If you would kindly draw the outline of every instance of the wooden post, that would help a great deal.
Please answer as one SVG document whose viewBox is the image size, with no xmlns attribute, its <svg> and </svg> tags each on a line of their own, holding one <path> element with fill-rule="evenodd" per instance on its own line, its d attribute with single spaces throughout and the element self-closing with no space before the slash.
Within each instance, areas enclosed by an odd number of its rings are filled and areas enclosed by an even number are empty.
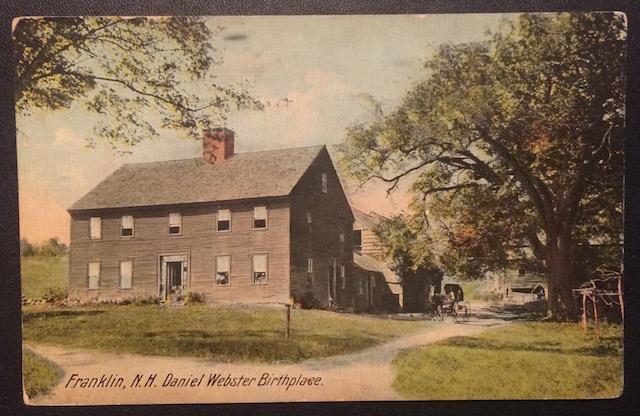
<svg viewBox="0 0 640 416">
<path fill-rule="evenodd" d="M 285 339 L 289 339 L 290 333 L 290 316 L 291 306 L 290 304 L 286 304 L 286 311 L 285 330 Z"/>
<path fill-rule="evenodd" d="M 587 330 L 587 318 L 586 299 L 586 293 L 582 291 L 582 316 L 581 325 L 585 333 Z"/>
<path fill-rule="evenodd" d="M 592 296 L 593 305 L 594 311 L 595 331 L 595 336 L 597 341 L 599 341 L 599 326 L 598 315 L 597 304 L 595 296 Z"/>
<path fill-rule="evenodd" d="M 622 288 L 622 273 L 619 277 L 618 284 L 618 291 L 619 299 L 621 314 L 621 320 L 624 325 L 624 306 Z"/>
</svg>

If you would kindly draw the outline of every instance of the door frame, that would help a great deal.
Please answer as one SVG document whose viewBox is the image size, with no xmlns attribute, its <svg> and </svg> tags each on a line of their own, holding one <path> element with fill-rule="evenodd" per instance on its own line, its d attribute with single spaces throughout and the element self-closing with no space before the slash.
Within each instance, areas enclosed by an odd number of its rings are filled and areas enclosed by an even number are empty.
<svg viewBox="0 0 640 416">
<path fill-rule="evenodd" d="M 167 300 L 166 275 L 166 267 L 163 265 L 168 262 L 182 262 L 182 274 L 183 292 L 186 292 L 190 287 L 191 266 L 190 261 L 190 253 L 188 252 L 162 252 L 157 254 L 156 293 L 161 302 Z"/>
</svg>

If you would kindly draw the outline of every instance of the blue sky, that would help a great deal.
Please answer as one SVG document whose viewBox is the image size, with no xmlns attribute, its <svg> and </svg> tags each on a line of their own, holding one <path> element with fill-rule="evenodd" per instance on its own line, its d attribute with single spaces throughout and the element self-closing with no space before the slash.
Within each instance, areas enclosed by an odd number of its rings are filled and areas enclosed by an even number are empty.
<svg viewBox="0 0 640 416">
<path fill-rule="evenodd" d="M 210 17 L 208 23 L 213 26 L 224 26 L 223 36 L 216 42 L 225 62 L 218 75 L 226 82 L 247 81 L 254 95 L 273 102 L 286 98 L 291 102 L 286 106 L 272 106 L 261 112 L 242 111 L 231 115 L 226 126 L 236 131 L 236 152 L 242 152 L 319 144 L 335 145 L 344 139 L 346 128 L 356 122 L 366 122 L 369 116 L 364 95 L 370 94 L 390 109 L 398 103 L 412 84 L 426 76 L 422 65 L 439 44 L 468 42 L 483 39 L 487 30 L 496 28 L 505 15 L 462 14 L 455 15 L 320 16 Z M 69 238 L 69 219 L 66 209 L 123 163 L 153 161 L 197 157 L 201 154 L 200 143 L 186 138 L 180 132 L 162 131 L 160 138 L 138 144 L 130 155 L 119 155 L 106 146 L 86 148 L 86 141 L 97 118 L 76 105 L 67 110 L 34 112 L 29 116 L 17 116 L 17 127 L 21 235 L 32 241 L 38 242 L 54 236 L 66 242 Z M 384 186 L 373 183 L 359 190 L 347 177 L 342 179 L 351 202 L 362 209 L 388 214 L 401 210 L 407 200 L 402 191 L 385 198 Z"/>
</svg>

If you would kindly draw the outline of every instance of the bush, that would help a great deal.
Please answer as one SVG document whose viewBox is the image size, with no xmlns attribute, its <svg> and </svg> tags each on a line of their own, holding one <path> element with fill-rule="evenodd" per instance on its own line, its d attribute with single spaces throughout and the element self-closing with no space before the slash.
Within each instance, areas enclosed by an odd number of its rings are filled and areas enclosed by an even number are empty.
<svg viewBox="0 0 640 416">
<path fill-rule="evenodd" d="M 304 309 L 312 309 L 317 307 L 318 303 L 313 294 L 311 291 L 307 291 L 300 299 L 295 301 L 296 304 L 300 304 L 300 306 Z"/>
<path fill-rule="evenodd" d="M 199 304 L 204 303 L 205 299 L 205 298 L 204 294 L 196 292 L 188 292 L 185 297 L 184 301 L 185 305 L 195 304 Z"/>
<path fill-rule="evenodd" d="M 58 287 L 54 287 L 52 288 L 48 288 L 44 296 L 43 297 L 47 303 L 51 303 L 61 301 L 67 298 L 67 291 L 63 288 Z"/>
</svg>

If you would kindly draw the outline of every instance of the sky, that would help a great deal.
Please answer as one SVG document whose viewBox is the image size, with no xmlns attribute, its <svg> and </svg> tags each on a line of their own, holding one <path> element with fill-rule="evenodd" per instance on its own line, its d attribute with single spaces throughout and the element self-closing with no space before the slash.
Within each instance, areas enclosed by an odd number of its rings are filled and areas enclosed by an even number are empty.
<svg viewBox="0 0 640 416">
<path fill-rule="evenodd" d="M 334 146 L 343 141 L 348 127 L 358 122 L 367 122 L 370 116 L 364 96 L 370 95 L 381 102 L 387 110 L 396 106 L 413 84 L 426 76 L 422 66 L 438 45 L 445 43 L 462 43 L 484 39 L 489 28 L 495 30 L 505 15 L 497 14 L 461 14 L 455 15 L 317 16 L 261 16 L 209 17 L 209 25 L 225 27 L 216 43 L 224 62 L 218 74 L 226 82 L 248 81 L 252 94 L 272 103 L 287 98 L 289 105 L 268 107 L 263 111 L 242 111 L 231 114 L 226 125 L 236 132 L 236 153 L 321 144 L 327 144 L 333 155 Z M 69 240 L 69 216 L 66 209 L 124 163 L 146 162 L 197 157 L 201 156 L 201 144 L 180 132 L 162 130 L 159 138 L 142 142 L 134 147 L 131 154 L 121 155 L 107 146 L 85 147 L 97 117 L 74 104 L 70 109 L 51 111 L 34 111 L 28 116 L 17 115 L 17 138 L 21 237 L 37 243 L 55 236 L 67 244 Z M 405 209 L 408 198 L 403 188 L 387 196 L 384 184 L 374 182 L 362 187 L 348 178 L 342 177 L 343 185 L 352 204 L 362 210 L 389 215 Z"/>
</svg>

